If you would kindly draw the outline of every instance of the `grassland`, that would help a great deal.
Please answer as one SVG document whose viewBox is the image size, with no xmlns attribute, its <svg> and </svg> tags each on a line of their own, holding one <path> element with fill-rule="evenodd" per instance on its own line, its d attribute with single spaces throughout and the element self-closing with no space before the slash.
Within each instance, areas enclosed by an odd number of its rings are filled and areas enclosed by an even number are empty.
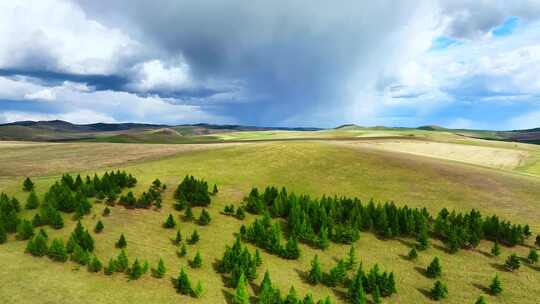
<svg viewBox="0 0 540 304">
<path fill-rule="evenodd" d="M 524 170 L 534 171 L 537 150 L 528 147 L 504 147 L 528 152 L 527 164 L 511 168 L 497 169 L 430 153 L 404 153 L 395 149 L 381 149 L 365 144 L 346 144 L 336 141 L 299 140 L 219 145 L 154 145 L 90 143 L 7 145 L 0 147 L 0 190 L 24 200 L 26 195 L 19 189 L 24 175 L 33 176 L 40 194 L 64 172 L 91 174 L 111 168 L 125 169 L 139 178 L 136 193 L 146 190 L 153 179 L 159 178 L 168 185 L 162 210 L 128 210 L 114 206 L 111 216 L 104 219 L 105 232 L 95 236 L 98 256 L 104 261 L 117 254 L 114 243 L 122 232 L 128 237 L 128 256 L 146 259 L 154 265 L 161 256 L 168 267 L 167 279 L 158 280 L 148 276 L 130 283 L 124 275 L 89 274 L 85 269 L 77 269 L 73 263 L 60 264 L 23 254 L 25 242 L 11 240 L 0 248 L 0 299 L 7 303 L 49 303 L 225 303 L 229 289 L 224 288 L 222 280 L 212 267 L 243 222 L 220 214 L 225 204 L 238 204 L 252 186 L 263 187 L 267 185 L 285 186 L 291 191 L 316 195 L 330 194 L 356 196 L 364 200 L 371 198 L 381 201 L 393 200 L 398 204 L 426 207 L 434 213 L 443 207 L 460 210 L 479 209 L 519 223 L 529 223 L 537 234 L 540 230 L 540 177 L 519 173 Z M 487 257 L 491 243 L 483 242 L 477 250 L 461 252 L 455 255 L 445 253 L 438 242 L 415 262 L 403 259 L 411 245 L 410 239 L 383 241 L 368 233 L 363 233 L 356 245 L 358 255 L 366 267 L 378 262 L 382 268 L 396 272 L 398 293 L 384 303 L 430 303 L 425 294 L 434 282 L 424 277 L 421 270 L 435 255 L 441 258 L 444 272 L 443 279 L 448 285 L 450 294 L 445 303 L 472 303 L 489 283 L 495 273 L 500 273 L 505 289 L 500 297 L 487 296 L 488 303 L 538 303 L 540 269 L 525 265 L 516 273 L 508 273 L 499 268 L 510 251 L 523 256 L 529 251 L 526 247 L 504 248 L 500 258 Z M 188 248 L 189 259 L 199 249 L 204 259 L 203 268 L 196 270 L 187 268 L 192 280 L 201 280 L 206 288 L 203 298 L 198 300 L 176 294 L 168 278 L 177 275 L 181 265 L 187 266 L 187 259 L 177 257 L 171 241 L 175 231 L 163 229 L 161 225 L 168 213 L 180 214 L 172 209 L 172 192 L 182 176 L 192 174 L 217 184 L 221 189 L 209 210 L 214 220 L 208 227 L 200 227 L 190 222 L 181 222 L 180 228 L 185 237 L 197 228 L 201 235 L 201 242 Z M 302 255 L 298 261 L 288 261 L 263 253 L 264 263 L 260 270 L 259 281 L 267 268 L 273 280 L 284 292 L 293 284 L 301 296 L 310 291 L 317 298 L 329 295 L 338 303 L 343 302 L 342 290 L 337 292 L 325 287 L 306 284 L 301 277 L 314 254 L 319 254 L 324 270 L 333 265 L 336 259 L 345 255 L 349 247 L 333 244 L 325 252 L 301 245 Z M 83 223 L 91 229 L 100 218 L 103 205 L 95 204 L 92 215 L 85 217 Z M 68 236 L 76 223 L 66 217 L 66 227 L 58 231 L 49 231 L 52 236 Z M 423 137 L 438 136 L 426 131 L 418 131 Z M 481 146 L 479 142 L 466 142 L 470 147 Z M 264 133 L 245 136 L 250 137 L 265 137 Z M 24 216 L 32 217 L 32 212 L 25 211 Z M 244 222 L 254 220 L 249 215 Z"/>
</svg>

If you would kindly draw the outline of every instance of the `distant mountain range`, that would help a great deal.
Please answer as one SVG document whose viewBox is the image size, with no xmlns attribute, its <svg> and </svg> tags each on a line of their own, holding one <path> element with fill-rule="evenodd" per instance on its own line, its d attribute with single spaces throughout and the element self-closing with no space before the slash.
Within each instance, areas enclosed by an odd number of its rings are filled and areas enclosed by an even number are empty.
<svg viewBox="0 0 540 304">
<path fill-rule="evenodd" d="M 173 125 L 132 123 L 110 123 L 76 124 L 60 120 L 50 121 L 21 121 L 10 123 L 0 124 L 0 140 L 63 141 L 78 141 L 83 140 L 94 141 L 119 142 L 179 143 L 217 141 L 217 137 L 212 137 L 212 134 L 245 131 L 315 131 L 326 130 L 321 128 L 262 127 L 237 125 L 219 125 L 202 123 L 196 124 Z M 433 132 L 448 132 L 464 136 L 492 140 L 513 141 L 540 144 L 540 128 L 524 130 L 498 131 L 484 130 L 450 129 L 434 125 L 424 126 L 416 128 L 391 128 L 382 126 L 372 127 L 364 127 L 353 124 L 345 124 L 334 128 L 334 130 L 347 131 L 376 130 L 421 130 Z"/>
</svg>

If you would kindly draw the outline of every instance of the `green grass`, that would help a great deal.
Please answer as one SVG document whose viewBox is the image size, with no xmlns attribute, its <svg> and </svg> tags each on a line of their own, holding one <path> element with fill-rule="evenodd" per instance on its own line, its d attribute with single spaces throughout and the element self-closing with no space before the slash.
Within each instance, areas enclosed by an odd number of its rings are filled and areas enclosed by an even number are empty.
<svg viewBox="0 0 540 304">
<path fill-rule="evenodd" d="M 126 276 L 117 274 L 111 277 L 100 274 L 89 274 L 86 269 L 74 270 L 74 263 L 56 264 L 45 258 L 36 258 L 23 254 L 25 242 L 11 240 L 0 248 L 0 298 L 7 303 L 51 303 L 225 303 L 225 293 L 232 291 L 223 287 L 222 279 L 210 265 L 222 255 L 225 245 L 233 243 L 233 236 L 243 222 L 219 213 L 227 203 L 238 204 L 253 186 L 263 187 L 270 184 L 285 186 L 291 191 L 319 196 L 325 194 L 357 196 L 364 200 L 373 197 L 379 201 L 393 200 L 398 204 L 426 207 L 433 213 L 443 207 L 462 210 L 476 208 L 486 213 L 495 213 L 508 220 L 531 224 L 534 232 L 540 231 L 540 213 L 537 208 L 540 197 L 540 179 L 536 177 L 412 155 L 364 149 L 353 149 L 321 141 L 252 143 L 208 150 L 183 150 L 161 159 L 144 159 L 132 164 L 125 160 L 111 164 L 99 156 L 106 150 L 101 144 L 79 144 L 65 147 L 78 148 L 87 159 L 84 166 L 65 166 L 63 171 L 32 169 L 40 195 L 64 171 L 88 173 L 102 172 L 109 167 L 125 169 L 139 178 L 136 193 L 146 190 L 153 179 L 159 178 L 169 186 L 164 195 L 164 210 L 128 210 L 114 206 L 111 216 L 103 219 L 105 230 L 96 237 L 96 253 L 104 263 L 119 251 L 113 247 L 121 232 L 127 236 L 129 257 L 147 259 L 154 267 L 159 257 L 163 258 L 168 269 L 167 277 L 159 281 L 147 275 L 138 281 L 128 282 Z M 431 301 L 423 294 L 434 282 L 424 277 L 419 270 L 426 266 L 434 256 L 440 256 L 443 267 L 443 281 L 448 284 L 449 298 L 443 303 L 473 303 L 496 272 L 501 275 L 504 291 L 500 297 L 486 297 L 490 303 L 536 303 L 540 288 L 540 271 L 524 265 L 516 274 L 500 271 L 499 266 L 511 251 L 523 256 L 529 251 L 526 247 L 504 248 L 500 258 L 487 257 L 491 244 L 484 241 L 476 251 L 463 251 L 453 256 L 440 250 L 440 244 L 421 254 L 417 262 L 405 260 L 410 244 L 409 240 L 382 241 L 367 233 L 363 233 L 356 245 L 357 255 L 366 268 L 378 262 L 382 269 L 395 271 L 399 292 L 384 303 L 423 303 Z M 209 226 L 203 227 L 181 221 L 180 227 L 185 238 L 197 227 L 202 240 L 196 245 L 188 247 L 188 258 L 178 258 L 170 240 L 176 231 L 163 229 L 161 225 L 169 213 L 179 216 L 171 207 L 174 188 L 185 174 L 191 174 L 217 184 L 221 190 L 209 209 L 213 220 Z M 287 261 L 263 252 L 264 265 L 260 268 L 258 282 L 267 268 L 273 280 L 285 293 L 292 283 L 301 296 L 311 290 L 316 299 L 329 295 L 340 304 L 343 290 L 337 292 L 325 287 L 306 284 L 299 275 L 309 268 L 309 262 L 314 254 L 319 254 L 324 269 L 331 267 L 336 259 L 346 255 L 349 247 L 333 244 L 325 252 L 301 245 L 302 255 L 298 261 Z M 169 280 L 197 251 L 201 252 L 204 262 L 202 269 L 187 269 L 194 283 L 200 278 L 205 288 L 204 298 L 197 300 L 176 294 Z M 24 199 L 20 186 L 25 170 L 55 156 L 55 152 L 40 153 L 40 148 L 34 148 L 24 160 L 9 168 L 18 173 L 5 176 L 0 182 L 0 190 Z M 92 215 L 85 217 L 83 224 L 92 229 L 101 216 L 103 205 L 95 204 Z M 76 223 L 66 217 L 66 228 L 50 232 L 52 237 L 59 235 L 66 239 Z M 121 145 L 109 152 L 111 157 L 125 149 Z M 252 221 L 254 217 L 249 215 L 244 222 Z M 195 215 L 199 216 L 200 208 L 195 208 Z M 99 160 L 90 162 L 92 155 Z M 25 216 L 32 216 L 31 212 L 25 211 Z M 15 155 L 5 161 L 16 160 Z M 53 149 L 62 149 L 62 144 Z"/>
</svg>

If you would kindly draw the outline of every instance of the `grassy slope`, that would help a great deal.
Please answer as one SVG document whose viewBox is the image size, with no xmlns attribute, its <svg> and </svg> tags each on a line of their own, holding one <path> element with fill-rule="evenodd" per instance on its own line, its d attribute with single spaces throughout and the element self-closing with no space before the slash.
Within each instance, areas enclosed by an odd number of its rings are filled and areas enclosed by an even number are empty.
<svg viewBox="0 0 540 304">
<path fill-rule="evenodd" d="M 188 270 L 194 281 L 202 279 L 206 292 L 203 299 L 195 300 L 176 295 L 168 279 L 156 280 L 148 276 L 136 282 L 128 282 L 122 274 L 111 277 L 87 273 L 84 269 L 76 271 L 73 263 L 59 264 L 23 254 L 24 242 L 11 241 L 0 248 L 0 297 L 7 303 L 33 303 L 38 296 L 42 303 L 175 303 L 179 301 L 199 303 L 224 303 L 225 293 L 221 279 L 209 265 L 221 256 L 225 245 L 232 242 L 234 232 L 238 231 L 241 222 L 219 214 L 225 203 L 238 203 L 254 184 L 261 187 L 268 184 L 283 185 L 292 190 L 317 195 L 334 193 L 358 196 L 363 199 L 394 200 L 398 203 L 428 207 L 432 212 L 444 206 L 451 208 L 466 209 L 474 207 L 509 219 L 532 224 L 535 231 L 540 229 L 540 215 L 537 204 L 540 194 L 540 182 L 537 178 L 411 155 L 361 149 L 351 149 L 322 142 L 274 142 L 252 144 L 207 151 L 188 151 L 175 157 L 122 166 L 139 178 L 138 192 L 145 190 L 153 179 L 158 177 L 169 185 L 164 202 L 164 209 L 158 212 L 149 210 L 137 211 L 115 207 L 110 217 L 105 219 L 105 232 L 96 236 L 98 256 L 104 261 L 117 252 L 113 246 L 120 233 L 127 234 L 129 257 L 147 258 L 153 265 L 161 255 L 169 270 L 168 275 L 177 275 L 180 265 L 187 265 L 187 260 L 176 257 L 174 247 L 169 240 L 175 232 L 160 227 L 167 214 L 171 212 L 172 192 L 181 176 L 190 173 L 218 184 L 222 190 L 210 209 L 213 219 L 210 227 L 198 228 L 201 233 L 201 242 L 193 247 L 201 250 L 205 263 L 201 270 Z M 516 274 L 501 272 L 498 267 L 510 250 L 504 248 L 502 257 L 496 259 L 485 257 L 491 244 L 483 243 L 477 251 L 448 255 L 436 247 L 421 255 L 418 262 L 405 261 L 401 256 L 408 252 L 408 242 L 378 240 L 368 233 L 364 233 L 357 245 L 358 255 L 367 267 L 377 262 L 385 269 L 396 271 L 399 292 L 387 303 L 410 303 L 429 302 L 423 293 L 434 283 L 422 276 L 418 270 L 425 266 L 435 254 L 441 257 L 445 273 L 443 279 L 449 284 L 450 296 L 446 303 L 472 303 L 482 292 L 479 287 L 486 286 L 495 272 L 501 273 L 506 292 L 499 298 L 488 297 L 488 303 L 514 303 L 518 297 L 522 303 L 536 303 L 536 296 L 540 291 L 540 272 L 525 266 Z M 322 252 L 302 246 L 303 252 L 300 261 L 286 261 L 263 253 L 264 264 L 261 273 L 268 267 L 274 280 L 285 292 L 292 283 L 301 295 L 310 290 L 319 298 L 327 294 L 339 300 L 341 294 L 324 287 L 313 287 L 302 282 L 299 273 L 307 269 L 313 254 L 318 253 L 326 269 L 347 252 L 348 246 L 333 245 L 326 251 Z M 20 178 L 12 177 L 0 184 L 0 191 L 15 193 L 22 199 L 26 196 L 19 191 Z M 100 215 L 103 205 L 95 205 L 93 212 L 97 214 L 94 220 L 91 215 L 85 219 L 86 227 L 93 227 Z M 42 190 L 54 180 L 54 175 L 37 179 L 38 189 Z M 60 234 L 67 238 L 75 223 L 67 219 L 67 228 L 50 234 Z M 185 236 L 197 226 L 191 223 L 180 223 Z M 101 145 L 79 144 L 89 155 Z M 25 159 L 25 166 L 44 161 L 36 158 Z M 511 249 L 524 256 L 528 248 Z M 190 259 L 194 254 L 196 249 L 188 248 Z M 88 166 L 99 166 L 99 162 L 90 162 Z"/>
</svg>

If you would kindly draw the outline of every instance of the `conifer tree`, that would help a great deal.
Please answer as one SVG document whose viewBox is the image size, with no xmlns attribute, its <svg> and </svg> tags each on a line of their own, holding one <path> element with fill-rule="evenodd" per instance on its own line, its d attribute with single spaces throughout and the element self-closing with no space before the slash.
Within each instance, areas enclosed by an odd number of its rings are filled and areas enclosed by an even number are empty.
<svg viewBox="0 0 540 304">
<path fill-rule="evenodd" d="M 119 248 L 121 249 L 126 247 L 127 246 L 127 242 L 125 237 L 122 233 L 119 239 L 115 244 L 116 249 L 117 248 Z"/>
<path fill-rule="evenodd" d="M 537 235 L 535 241 L 535 245 L 539 247 L 540 247 L 540 235 Z"/>
<path fill-rule="evenodd" d="M 375 304 L 380 304 L 381 302 L 381 297 L 379 287 L 378 285 L 375 285 L 375 287 L 372 292 L 372 303 Z"/>
<path fill-rule="evenodd" d="M 184 295 L 191 295 L 193 291 L 190 280 L 188 276 L 183 267 L 182 267 L 179 275 L 177 279 L 173 281 L 174 285 L 178 292 Z"/>
<path fill-rule="evenodd" d="M 198 222 L 201 225 L 208 225 L 210 223 L 211 219 L 210 215 L 206 209 L 202 209 L 201 213 L 199 217 Z"/>
<path fill-rule="evenodd" d="M 179 257 L 183 257 L 186 256 L 187 252 L 187 248 L 185 244 L 182 244 L 182 245 L 179 252 L 178 253 Z"/>
<path fill-rule="evenodd" d="M 184 216 L 185 220 L 189 221 L 193 220 L 194 217 L 193 212 L 190 206 L 187 206 L 186 210 L 184 214 Z"/>
<path fill-rule="evenodd" d="M 484 298 L 483 296 L 479 296 L 475 303 L 476 304 L 487 304 L 487 303 Z"/>
<path fill-rule="evenodd" d="M 203 262 L 202 263 L 202 258 L 199 251 L 198 250 L 194 258 L 191 262 L 190 264 L 192 268 L 199 268 L 201 267 Z"/>
<path fill-rule="evenodd" d="M 539 256 L 537 250 L 533 248 L 531 248 L 528 255 L 528 260 L 530 264 L 534 264 L 538 262 Z"/>
<path fill-rule="evenodd" d="M 88 251 L 84 249 L 78 244 L 76 244 L 71 255 L 70 259 L 75 262 L 82 265 L 87 265 L 90 261 L 90 255 Z"/>
<path fill-rule="evenodd" d="M 271 281 L 270 276 L 268 271 L 266 271 L 263 279 L 260 286 L 259 290 L 260 290 L 258 298 L 258 304 L 270 304 L 279 303 L 280 301 L 278 293 L 274 288 Z"/>
<path fill-rule="evenodd" d="M 104 273 L 107 275 L 111 275 L 115 272 L 117 271 L 116 266 L 116 260 L 112 258 L 109 261 L 107 266 L 105 267 L 104 268 Z"/>
<path fill-rule="evenodd" d="M 512 271 L 516 270 L 520 268 L 520 263 L 519 259 L 516 254 L 511 254 L 507 259 L 505 263 L 505 267 L 510 271 Z"/>
<path fill-rule="evenodd" d="M 129 270 L 129 278 L 132 280 L 136 280 L 140 278 L 143 274 L 144 272 L 143 268 L 139 262 L 136 258 L 133 264 Z"/>
<path fill-rule="evenodd" d="M 237 286 L 235 290 L 233 301 L 234 304 L 249 304 L 249 296 L 248 291 L 246 285 L 246 280 L 243 272 L 240 276 L 239 278 Z"/>
<path fill-rule="evenodd" d="M 54 229 L 60 229 L 64 227 L 64 224 L 63 219 L 59 211 L 55 209 L 51 215 L 50 224 Z"/>
<path fill-rule="evenodd" d="M 187 241 L 191 244 L 196 244 L 199 240 L 200 238 L 198 233 L 197 230 L 194 230 L 189 240 Z"/>
<path fill-rule="evenodd" d="M 328 248 L 329 244 L 329 240 L 328 229 L 326 226 L 322 226 L 324 227 L 321 227 L 319 234 L 317 238 L 316 243 L 319 248 L 324 250 L 324 249 Z"/>
<path fill-rule="evenodd" d="M 254 259 L 255 264 L 258 268 L 258 266 L 262 265 L 262 259 L 260 255 L 260 253 L 258 249 L 255 250 Z"/>
<path fill-rule="evenodd" d="M 350 302 L 354 304 L 367 304 L 367 302 L 366 295 L 364 290 L 363 273 L 360 268 L 359 268 L 356 274 L 350 283 L 348 290 L 348 297 Z"/>
<path fill-rule="evenodd" d="M 436 278 L 441 276 L 442 272 L 442 268 L 438 257 L 435 257 L 426 270 L 426 275 L 431 278 Z"/>
<path fill-rule="evenodd" d="M 204 291 L 203 288 L 201 281 L 198 281 L 195 288 L 193 292 L 193 296 L 196 298 L 200 298 L 202 295 Z"/>
<path fill-rule="evenodd" d="M 26 203 L 25 208 L 30 210 L 33 209 L 37 209 L 39 206 L 39 200 L 34 190 L 32 190 L 29 195 Z"/>
<path fill-rule="evenodd" d="M 492 248 L 491 249 L 491 254 L 494 256 L 499 256 L 501 251 L 500 248 L 499 243 L 496 241 L 495 241 Z"/>
<path fill-rule="evenodd" d="M 357 260 L 355 250 L 355 246 L 353 245 L 352 244 L 349 250 L 347 264 L 347 269 L 349 270 L 356 266 L 357 262 Z"/>
<path fill-rule="evenodd" d="M 173 214 L 169 214 L 166 220 L 163 225 L 164 228 L 171 229 L 175 227 L 176 227 L 176 223 L 172 215 Z"/>
<path fill-rule="evenodd" d="M 289 292 L 285 299 L 284 298 L 283 304 L 299 304 L 300 302 L 297 295 L 296 291 L 294 288 L 294 286 L 291 286 L 289 290 Z"/>
<path fill-rule="evenodd" d="M 62 262 L 66 262 L 68 258 L 68 254 L 63 241 L 60 239 L 54 239 L 49 247 L 47 255 L 49 256 L 49 258 L 55 261 Z"/>
<path fill-rule="evenodd" d="M 102 214 L 103 214 L 104 218 L 105 217 L 109 216 L 111 212 L 109 207 L 105 207 Z"/>
<path fill-rule="evenodd" d="M 417 236 L 418 248 L 420 250 L 426 250 L 429 246 L 429 239 L 427 227 L 425 227 L 425 223 L 420 229 Z"/>
<path fill-rule="evenodd" d="M 311 293 L 309 293 L 304 297 L 303 304 L 315 304 L 314 299 L 313 301 L 313 297 Z"/>
<path fill-rule="evenodd" d="M 500 294 L 502 291 L 502 285 L 498 275 L 495 275 L 489 287 L 489 290 L 491 294 L 496 295 Z"/>
<path fill-rule="evenodd" d="M 408 254 L 408 258 L 411 260 L 415 260 L 418 256 L 418 252 L 417 254 L 416 248 L 413 247 L 409 252 Z"/>
<path fill-rule="evenodd" d="M 238 207 L 236 211 L 236 215 L 235 215 L 237 219 L 242 220 L 246 219 L 245 218 L 245 212 L 243 207 Z"/>
<path fill-rule="evenodd" d="M 438 280 L 437 280 L 434 285 L 434 286 L 431 290 L 431 295 L 433 299 L 437 301 L 442 299 L 446 298 L 448 294 L 448 290 L 445 284 Z"/>
<path fill-rule="evenodd" d="M 318 257 L 316 254 L 311 262 L 311 268 L 308 274 L 308 281 L 312 284 L 317 284 L 321 282 L 323 278 L 323 276 Z"/>
<path fill-rule="evenodd" d="M 29 177 L 26 177 L 26 178 L 23 183 L 23 190 L 27 192 L 32 191 L 34 188 L 34 184 Z"/>
<path fill-rule="evenodd" d="M 179 231 L 178 229 L 175 237 L 174 240 L 173 240 L 176 245 L 179 245 L 182 241 L 182 237 L 180 229 Z"/>
<path fill-rule="evenodd" d="M 104 228 L 104 226 L 101 220 L 97 220 L 99 221 L 97 222 L 94 230 L 96 233 L 101 233 Z"/>
<path fill-rule="evenodd" d="M 216 195 L 218 193 L 218 189 L 216 184 L 214 184 L 212 192 L 212 195 Z"/>
<path fill-rule="evenodd" d="M 283 256 L 288 259 L 298 259 L 300 255 L 300 251 L 297 240 L 295 236 L 289 238 L 284 249 Z"/>
<path fill-rule="evenodd" d="M 115 271 L 118 272 L 125 272 L 128 270 L 129 262 L 126 252 L 125 252 L 123 248 L 115 261 Z"/>
<path fill-rule="evenodd" d="M 0 220 L 0 244 L 2 244 L 6 242 L 7 240 L 7 232 L 4 227 L 3 223 Z"/>
<path fill-rule="evenodd" d="M 27 240 L 34 236 L 34 228 L 32 222 L 28 220 L 24 220 L 20 221 L 17 227 L 17 239 L 20 240 Z"/>
<path fill-rule="evenodd" d="M 47 239 L 43 234 L 39 233 L 34 237 L 34 238 L 29 240 L 27 244 L 26 251 L 26 252 L 31 254 L 31 255 L 40 257 L 46 255 L 48 250 Z"/>
<path fill-rule="evenodd" d="M 88 263 L 87 270 L 90 272 L 97 272 L 101 271 L 102 267 L 102 264 L 100 260 L 94 255 L 90 262 Z"/>
<path fill-rule="evenodd" d="M 160 258 L 158 262 L 158 263 L 157 267 L 152 269 L 151 271 L 153 276 L 156 278 L 163 278 L 166 272 L 166 268 L 163 260 Z"/>
</svg>

